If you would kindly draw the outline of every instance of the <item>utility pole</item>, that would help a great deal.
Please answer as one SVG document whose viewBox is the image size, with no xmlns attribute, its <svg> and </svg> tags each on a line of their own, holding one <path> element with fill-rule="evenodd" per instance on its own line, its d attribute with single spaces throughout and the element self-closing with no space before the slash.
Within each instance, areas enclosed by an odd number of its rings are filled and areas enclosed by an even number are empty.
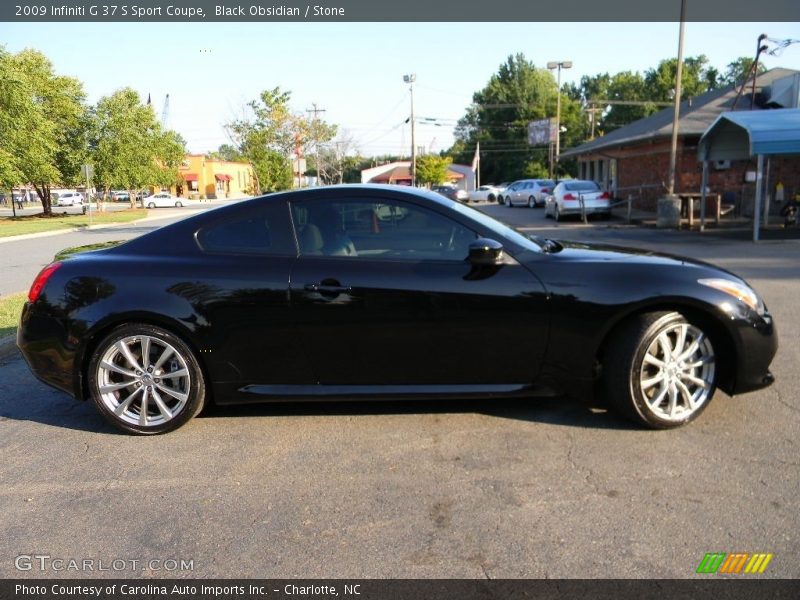
<svg viewBox="0 0 800 600">
<path fill-rule="evenodd" d="M 561 69 L 568 69 L 572 67 L 572 61 L 552 61 L 547 63 L 548 70 L 557 69 L 557 111 L 556 122 L 555 159 L 556 166 L 560 159 L 560 132 L 561 127 L 560 123 L 561 101 Z"/>
<path fill-rule="evenodd" d="M 415 138 L 415 127 L 414 104 L 413 85 L 416 80 L 416 74 L 404 75 L 404 82 L 409 84 L 411 104 L 411 114 L 410 118 L 411 122 L 411 144 L 412 148 L 411 163 L 411 186 L 416 188 L 416 158 L 417 150 Z"/>
<path fill-rule="evenodd" d="M 321 170 L 321 163 L 320 144 L 318 126 L 318 114 L 327 111 L 324 109 L 319 109 L 316 103 L 312 103 L 313 109 L 307 110 L 306 113 L 314 113 L 313 122 L 315 126 L 314 137 L 315 135 L 316 149 L 316 161 L 317 183 L 318 187 L 322 185 Z"/>
<path fill-rule="evenodd" d="M 677 65 L 675 95 L 674 100 L 674 111 L 671 143 L 667 193 L 669 197 L 674 194 L 676 174 L 677 150 L 677 145 L 679 126 L 681 94 L 682 92 L 682 74 L 684 42 L 686 0 L 682 0 L 681 3 L 679 41 Z"/>
</svg>

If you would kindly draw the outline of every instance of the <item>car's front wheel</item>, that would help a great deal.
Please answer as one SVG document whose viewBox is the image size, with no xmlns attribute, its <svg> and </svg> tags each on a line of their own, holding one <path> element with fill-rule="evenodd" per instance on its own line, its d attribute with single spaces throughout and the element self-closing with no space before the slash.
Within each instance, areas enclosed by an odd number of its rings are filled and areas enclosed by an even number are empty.
<svg viewBox="0 0 800 600">
<path fill-rule="evenodd" d="M 182 207 L 183 205 L 181 201 L 176 201 L 175 203 L 175 207 Z"/>
<path fill-rule="evenodd" d="M 603 383 L 606 396 L 612 405 L 626 418 L 655 429 L 666 429 L 680 426 L 697 418 L 711 401 L 716 388 L 717 373 L 715 349 L 708 333 L 701 325 L 690 322 L 678 312 L 656 312 L 637 316 L 626 323 L 613 335 L 605 349 L 606 356 L 603 367 Z"/>
<path fill-rule="evenodd" d="M 151 202 L 147 205 L 149 209 L 154 209 L 155 207 L 155 203 Z"/>
<path fill-rule="evenodd" d="M 202 371 L 194 354 L 182 340 L 166 330 L 146 324 L 127 324 L 116 328 L 99 343 L 88 366 L 88 383 L 91 396 L 104 417 L 119 429 L 136 434 L 158 434 L 173 430 L 184 424 L 201 411 L 205 398 L 205 383 Z"/>
</svg>

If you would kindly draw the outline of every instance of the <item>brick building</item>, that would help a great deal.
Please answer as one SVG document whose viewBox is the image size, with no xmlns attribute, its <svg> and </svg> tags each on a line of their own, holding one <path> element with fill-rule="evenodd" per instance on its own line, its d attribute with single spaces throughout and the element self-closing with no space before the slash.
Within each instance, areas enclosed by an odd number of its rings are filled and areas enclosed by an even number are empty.
<svg viewBox="0 0 800 600">
<path fill-rule="evenodd" d="M 619 198 L 634 197 L 641 208 L 654 208 L 656 200 L 665 194 L 668 175 L 674 109 L 670 107 L 582 145 L 562 152 L 560 160 L 573 159 L 578 161 L 579 177 L 596 181 Z M 734 110 L 775 110 L 783 108 L 797 108 L 800 94 L 800 71 L 776 68 L 759 75 L 756 81 L 755 102 L 751 104 L 751 85 L 736 100 L 740 88 L 730 87 L 712 91 L 682 102 L 680 112 L 675 192 L 700 192 L 702 167 L 698 160 L 697 147 L 702 135 L 721 113 Z M 710 166 L 708 186 L 711 192 L 723 194 L 723 203 L 732 204 L 739 214 L 751 216 L 755 189 L 754 175 L 756 168 L 754 160 L 716 161 Z M 786 199 L 800 193 L 800 158 L 796 157 L 775 157 L 770 160 L 768 178 L 771 194 L 780 182 Z"/>
</svg>

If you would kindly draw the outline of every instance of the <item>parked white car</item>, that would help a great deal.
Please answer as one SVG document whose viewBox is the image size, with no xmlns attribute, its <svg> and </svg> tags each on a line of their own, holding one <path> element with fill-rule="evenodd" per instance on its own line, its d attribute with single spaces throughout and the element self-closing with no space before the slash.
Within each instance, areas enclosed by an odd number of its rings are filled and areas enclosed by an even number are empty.
<svg viewBox="0 0 800 600">
<path fill-rule="evenodd" d="M 582 202 L 586 215 L 598 214 L 605 218 L 610 217 L 610 194 L 601 190 L 596 182 L 583 180 L 565 180 L 556 185 L 551 196 L 546 199 L 545 208 L 545 216 L 554 218 L 558 222 L 564 215 L 580 215 L 582 211 L 581 204 Z"/>
<path fill-rule="evenodd" d="M 545 200 L 554 188 L 556 183 L 552 180 L 546 179 L 525 179 L 514 182 L 503 191 L 504 202 L 508 207 L 521 206 L 526 206 L 530 208 L 545 205 Z"/>
<path fill-rule="evenodd" d="M 183 207 L 187 202 L 185 198 L 177 197 L 165 192 L 160 192 L 146 197 L 142 199 L 143 205 L 147 208 L 172 207 Z"/>
<path fill-rule="evenodd" d="M 82 205 L 84 202 L 84 198 L 82 194 L 78 192 L 63 192 L 58 194 L 56 206 L 61 207 Z"/>
<path fill-rule="evenodd" d="M 469 201 L 474 202 L 484 201 L 495 202 L 499 193 L 498 188 L 493 185 L 483 185 L 474 190 L 469 193 Z"/>
</svg>

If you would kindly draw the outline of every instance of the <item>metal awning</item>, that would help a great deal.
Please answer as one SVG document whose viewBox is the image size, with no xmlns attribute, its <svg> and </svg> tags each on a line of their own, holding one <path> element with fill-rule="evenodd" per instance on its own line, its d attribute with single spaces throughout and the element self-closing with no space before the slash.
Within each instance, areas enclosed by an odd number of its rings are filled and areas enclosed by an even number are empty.
<svg viewBox="0 0 800 600">
<path fill-rule="evenodd" d="M 215 179 L 218 181 L 229 181 L 233 178 L 230 175 L 226 174 L 215 174 Z"/>
<path fill-rule="evenodd" d="M 758 155 L 775 155 L 800 154 L 800 109 L 775 109 L 769 110 L 726 112 L 721 114 L 701 137 L 698 148 L 698 160 L 745 160 Z"/>
<path fill-rule="evenodd" d="M 765 184 L 764 177 L 764 158 L 773 156 L 800 155 L 800 109 L 775 109 L 729 112 L 722 113 L 703 134 L 698 145 L 698 159 L 703 162 L 702 191 L 706 189 L 708 166 L 708 161 L 747 160 L 757 156 L 756 191 L 754 210 L 753 241 L 759 241 L 760 215 Z M 763 208 L 765 223 L 769 213 L 769 196 Z M 701 207 L 701 230 L 704 223 L 705 198 L 703 197 Z"/>
<path fill-rule="evenodd" d="M 197 181 L 199 176 L 195 173 L 184 173 L 182 176 L 185 181 Z"/>
</svg>

